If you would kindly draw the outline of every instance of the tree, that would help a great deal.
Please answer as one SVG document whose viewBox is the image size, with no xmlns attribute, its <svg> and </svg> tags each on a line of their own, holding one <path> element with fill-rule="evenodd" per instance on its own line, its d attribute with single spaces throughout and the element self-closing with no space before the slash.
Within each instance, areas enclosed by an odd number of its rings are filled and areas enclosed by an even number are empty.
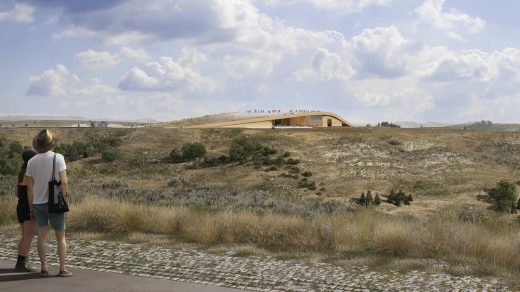
<svg viewBox="0 0 520 292">
<path fill-rule="evenodd" d="M 365 206 L 366 204 L 366 197 L 364 191 L 361 195 L 359 202 L 361 205 Z"/>
<path fill-rule="evenodd" d="M 369 190 L 368 192 L 367 190 L 366 203 L 365 205 L 367 206 L 372 205 L 373 201 L 373 197 L 371 191 Z"/>
<path fill-rule="evenodd" d="M 503 181 L 497 182 L 496 186 L 488 191 L 488 195 L 495 201 L 495 205 L 496 211 L 501 212 L 510 212 L 515 203 L 517 199 L 516 186 L 508 181 Z"/>
<path fill-rule="evenodd" d="M 517 203 L 517 209 L 519 209 L 520 211 L 520 198 Z"/>
<path fill-rule="evenodd" d="M 379 193 L 376 193 L 374 200 L 374 204 L 377 206 L 379 206 L 381 203 L 381 201 Z"/>
<path fill-rule="evenodd" d="M 197 143 L 187 143 L 183 145 L 182 150 L 182 155 L 185 161 L 192 161 L 199 158 L 203 158 L 206 154 L 207 152 L 205 146 L 201 143 L 195 142 Z"/>
</svg>

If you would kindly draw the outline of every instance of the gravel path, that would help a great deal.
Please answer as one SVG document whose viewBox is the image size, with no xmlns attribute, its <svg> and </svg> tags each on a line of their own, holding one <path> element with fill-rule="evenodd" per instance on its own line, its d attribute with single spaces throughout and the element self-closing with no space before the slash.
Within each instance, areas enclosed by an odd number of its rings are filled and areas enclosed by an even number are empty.
<svg viewBox="0 0 520 292">
<path fill-rule="evenodd" d="M 481 279 L 473 277 L 459 277 L 441 273 L 434 274 L 426 272 L 414 271 L 406 273 L 369 271 L 368 267 L 347 265 L 340 266 L 316 261 L 292 260 L 281 260 L 268 256 L 262 257 L 256 256 L 242 257 L 234 256 L 235 252 L 231 250 L 224 254 L 213 254 L 187 248 L 151 247 L 147 245 L 95 240 L 69 239 L 68 265 L 77 268 L 112 272 L 147 277 L 260 291 L 428 291 L 511 291 L 508 287 L 496 278 Z M 16 252 L 16 240 L 0 233 L 0 259 L 13 259 Z M 56 263 L 56 247 L 53 240 L 49 240 L 47 250 L 49 263 Z"/>
</svg>

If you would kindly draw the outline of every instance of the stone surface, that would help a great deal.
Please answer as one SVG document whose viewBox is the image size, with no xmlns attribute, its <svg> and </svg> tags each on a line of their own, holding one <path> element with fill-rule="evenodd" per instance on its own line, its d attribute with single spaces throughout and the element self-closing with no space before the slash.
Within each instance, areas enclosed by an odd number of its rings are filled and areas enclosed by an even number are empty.
<svg viewBox="0 0 520 292">
<path fill-rule="evenodd" d="M 75 239 L 68 239 L 69 249 L 66 265 L 78 269 L 86 269 L 103 272 L 107 271 L 136 276 L 224 287 L 261 291 L 511 291 L 503 282 L 495 278 L 458 277 L 444 273 L 432 273 L 421 271 L 415 271 L 400 273 L 394 271 L 378 272 L 370 271 L 367 266 L 345 265 L 336 265 L 315 261 L 294 259 L 282 260 L 267 256 L 257 256 L 239 257 L 234 250 L 220 254 L 209 253 L 187 247 L 176 248 L 110 241 Z M 0 260 L 13 259 L 16 253 L 16 238 L 10 238 L 0 234 Z M 49 239 L 47 252 L 49 263 L 57 263 L 55 242 Z M 35 261 L 36 256 L 34 250 L 33 257 Z"/>
</svg>

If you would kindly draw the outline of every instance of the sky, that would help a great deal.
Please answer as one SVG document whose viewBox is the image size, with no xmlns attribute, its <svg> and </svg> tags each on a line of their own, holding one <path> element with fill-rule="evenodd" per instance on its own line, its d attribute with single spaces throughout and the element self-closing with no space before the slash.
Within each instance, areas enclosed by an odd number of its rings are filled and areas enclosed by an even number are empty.
<svg viewBox="0 0 520 292">
<path fill-rule="evenodd" d="M 384 121 L 447 122 L 451 123 L 486 120 L 504 123 L 520 123 L 520 21 L 517 16 L 520 1 L 458 0 L 49 0 L 0 0 L 0 115 L 73 115 L 91 118 L 136 119 L 150 118 L 162 121 L 226 112 L 245 112 L 251 110 L 320 110 L 334 112 L 356 124 Z"/>
</svg>

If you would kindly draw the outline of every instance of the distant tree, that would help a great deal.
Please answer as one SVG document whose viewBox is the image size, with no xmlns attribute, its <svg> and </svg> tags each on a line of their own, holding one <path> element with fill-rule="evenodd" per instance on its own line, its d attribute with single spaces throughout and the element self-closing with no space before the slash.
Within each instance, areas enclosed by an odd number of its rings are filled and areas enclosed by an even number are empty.
<svg viewBox="0 0 520 292">
<path fill-rule="evenodd" d="M 190 161 L 202 158 L 205 156 L 207 152 L 205 146 L 201 143 L 198 142 L 194 143 L 187 143 L 183 145 L 182 150 L 182 155 L 185 161 Z"/>
<path fill-rule="evenodd" d="M 13 154 L 21 153 L 23 151 L 23 147 L 21 143 L 17 141 L 13 141 L 9 143 L 9 151 Z"/>
<path fill-rule="evenodd" d="M 517 203 L 517 209 L 520 210 L 520 198 Z"/>
<path fill-rule="evenodd" d="M 381 201 L 379 193 L 376 193 L 374 200 L 374 204 L 377 206 L 379 206 L 381 203 Z"/>
<path fill-rule="evenodd" d="M 366 204 L 366 197 L 364 192 L 363 192 L 360 197 L 359 202 L 359 204 L 365 206 Z"/>
<path fill-rule="evenodd" d="M 175 163 L 180 163 L 184 161 L 183 157 L 182 156 L 177 149 L 173 149 L 170 153 L 168 159 L 169 157 L 170 162 Z"/>
<path fill-rule="evenodd" d="M 117 148 L 108 148 L 106 149 L 105 149 L 101 152 L 102 158 L 103 161 L 108 162 L 112 162 L 120 158 L 122 155 L 121 151 Z"/>
<path fill-rule="evenodd" d="M 373 204 L 373 197 L 371 191 L 369 191 L 371 190 L 367 191 L 366 200 L 366 204 L 364 205 L 368 206 Z"/>
<path fill-rule="evenodd" d="M 495 202 L 496 211 L 501 212 L 510 212 L 515 203 L 517 199 L 516 186 L 508 181 L 504 181 L 497 182 L 496 186 L 488 191 L 488 194 Z"/>
</svg>

